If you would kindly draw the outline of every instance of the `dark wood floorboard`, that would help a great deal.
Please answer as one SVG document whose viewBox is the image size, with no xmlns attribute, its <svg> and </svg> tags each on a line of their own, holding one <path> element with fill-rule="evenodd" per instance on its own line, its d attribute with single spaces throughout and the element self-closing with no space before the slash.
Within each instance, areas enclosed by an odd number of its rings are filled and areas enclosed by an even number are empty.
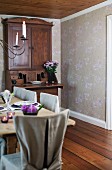
<svg viewBox="0 0 112 170">
<path fill-rule="evenodd" d="M 76 125 L 67 127 L 67 130 L 65 136 L 63 147 L 62 157 L 63 159 L 63 170 L 112 170 L 112 131 L 109 131 L 104 129 L 85 122 L 77 119 L 75 119 L 76 123 Z"/>
</svg>

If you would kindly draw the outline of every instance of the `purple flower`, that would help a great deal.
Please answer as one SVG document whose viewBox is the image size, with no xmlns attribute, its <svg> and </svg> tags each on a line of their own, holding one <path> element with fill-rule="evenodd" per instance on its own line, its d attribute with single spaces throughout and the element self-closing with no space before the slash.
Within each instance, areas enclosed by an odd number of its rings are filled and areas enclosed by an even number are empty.
<svg viewBox="0 0 112 170">
<path fill-rule="evenodd" d="M 49 72 L 56 73 L 56 69 L 59 63 L 56 61 L 46 61 L 48 62 L 44 63 L 44 67 L 48 73 Z"/>
<path fill-rule="evenodd" d="M 27 112 L 28 106 L 27 105 L 23 105 L 21 108 L 21 109 L 23 112 Z"/>
<path fill-rule="evenodd" d="M 37 111 L 37 110 L 36 106 L 32 105 L 23 105 L 21 108 L 22 111 L 26 113 L 36 113 Z"/>
<path fill-rule="evenodd" d="M 28 113 L 33 113 L 37 112 L 37 110 L 36 106 L 32 105 L 30 105 L 29 107 L 28 105 L 27 112 Z"/>
</svg>

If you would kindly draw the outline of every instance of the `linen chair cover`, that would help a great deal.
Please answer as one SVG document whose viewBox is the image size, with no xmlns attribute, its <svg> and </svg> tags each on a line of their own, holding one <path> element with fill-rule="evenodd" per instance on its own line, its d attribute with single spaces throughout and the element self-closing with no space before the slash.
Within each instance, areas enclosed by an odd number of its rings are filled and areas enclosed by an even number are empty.
<svg viewBox="0 0 112 170">
<path fill-rule="evenodd" d="M 61 168 L 62 162 L 61 158 L 62 148 L 63 141 L 66 129 L 69 112 L 67 108 L 63 113 L 57 114 L 55 114 L 51 116 L 42 117 L 22 116 L 16 116 L 15 115 L 14 120 L 16 131 L 17 136 L 20 144 L 20 156 L 19 154 L 7 155 L 2 156 L 1 163 L 2 161 L 2 170 L 60 170 Z"/>
<path fill-rule="evenodd" d="M 1 170 L 1 156 L 5 154 L 6 144 L 4 139 L 0 137 L 0 170 Z"/>
<path fill-rule="evenodd" d="M 0 159 L 2 155 L 4 155 L 5 152 L 6 144 L 4 139 L 0 137 Z"/>
<path fill-rule="evenodd" d="M 44 92 L 40 93 L 40 103 L 44 105 L 45 108 L 52 111 L 56 113 L 59 113 L 60 111 L 59 104 L 59 100 L 58 96 L 46 93 L 42 93 Z"/>
<path fill-rule="evenodd" d="M 14 96 L 19 98 L 23 100 L 37 102 L 37 96 L 36 92 L 24 89 L 25 88 L 15 87 L 14 85 L 14 91 L 13 89 Z"/>
<path fill-rule="evenodd" d="M 25 88 L 26 97 L 25 95 L 25 100 L 28 101 L 34 101 L 36 104 L 37 100 L 37 93 L 33 91 L 27 90 Z"/>
</svg>

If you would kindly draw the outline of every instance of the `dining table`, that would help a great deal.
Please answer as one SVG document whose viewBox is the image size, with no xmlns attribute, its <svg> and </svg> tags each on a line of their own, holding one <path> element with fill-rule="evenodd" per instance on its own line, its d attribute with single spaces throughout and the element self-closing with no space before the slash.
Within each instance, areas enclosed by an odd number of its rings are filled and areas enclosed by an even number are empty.
<svg viewBox="0 0 112 170">
<path fill-rule="evenodd" d="M 13 119 L 9 119 L 8 122 L 9 123 L 2 123 L 0 120 L 0 137 L 3 137 L 5 139 L 6 143 L 6 154 L 10 154 L 13 153 L 18 152 L 20 151 L 20 147 L 16 136 L 16 133 L 13 121 Z M 44 108 L 41 108 L 38 112 L 37 116 L 41 116 L 41 117 L 43 116 L 57 114 L 53 112 Z M 24 101 L 14 96 L 11 101 L 11 105 L 18 102 L 22 102 Z M 0 111 L 0 119 L 4 116 L 6 116 L 8 111 L 6 109 L 2 110 L 4 111 Z M 21 109 L 17 110 L 14 110 L 16 116 L 17 115 L 24 116 L 24 115 Z M 68 121 L 67 125 L 69 126 L 70 125 L 74 126 L 76 122 L 73 120 L 69 118 Z M 0 107 L 2 107 L 3 105 L 4 109 L 6 106 L 6 105 L 2 99 L 1 97 L 0 100 Z"/>
</svg>

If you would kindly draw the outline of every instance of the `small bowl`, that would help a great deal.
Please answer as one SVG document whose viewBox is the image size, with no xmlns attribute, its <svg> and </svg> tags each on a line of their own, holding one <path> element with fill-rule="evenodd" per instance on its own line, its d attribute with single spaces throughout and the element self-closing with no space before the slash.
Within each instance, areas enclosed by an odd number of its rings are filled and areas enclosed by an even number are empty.
<svg viewBox="0 0 112 170">
<path fill-rule="evenodd" d="M 33 116 L 38 114 L 38 110 L 37 112 L 28 113 L 30 112 L 24 112 L 23 110 L 23 114 L 26 115 Z"/>
</svg>

